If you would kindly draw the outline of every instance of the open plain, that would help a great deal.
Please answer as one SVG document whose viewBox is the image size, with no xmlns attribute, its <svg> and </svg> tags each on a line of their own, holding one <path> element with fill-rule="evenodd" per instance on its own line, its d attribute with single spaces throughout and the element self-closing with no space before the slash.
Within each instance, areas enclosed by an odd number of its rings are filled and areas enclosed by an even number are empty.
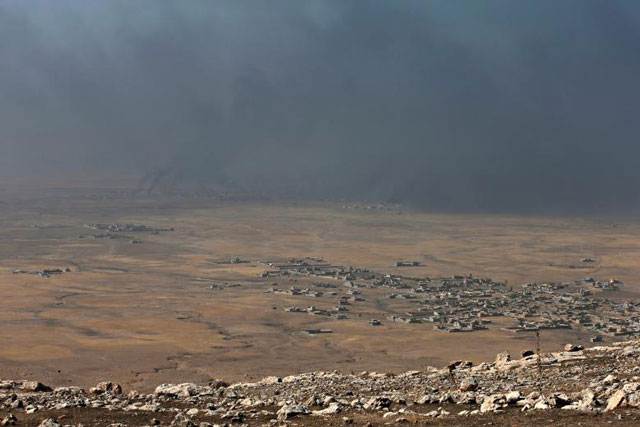
<svg viewBox="0 0 640 427">
<path fill-rule="evenodd" d="M 521 283 L 576 281 L 588 276 L 622 281 L 625 285 L 617 291 L 605 291 L 604 298 L 617 301 L 634 300 L 640 291 L 640 227 L 630 219 L 433 214 L 394 206 L 323 202 L 278 202 L 202 197 L 143 195 L 124 189 L 61 189 L 0 193 L 0 378 L 36 379 L 52 385 L 73 384 L 88 387 L 108 378 L 130 389 L 148 390 L 163 382 L 206 382 L 213 377 L 235 382 L 319 370 L 398 372 L 430 366 L 443 366 L 456 358 L 481 362 L 506 349 L 514 354 L 537 346 L 534 333 L 511 333 L 504 330 L 510 319 L 496 316 L 487 329 L 464 333 L 435 331 L 432 324 L 390 322 L 387 316 L 404 312 L 411 303 L 387 299 L 390 290 L 374 288 L 341 319 L 284 311 L 291 306 L 332 308 L 346 291 L 341 280 L 328 280 L 337 287 L 320 296 L 269 292 L 273 289 L 312 288 L 319 279 L 301 275 L 266 275 L 270 263 L 295 259 L 321 260 L 330 265 L 359 267 L 376 273 L 417 277 L 447 277 L 472 274 L 519 287 Z M 541 331 L 542 351 L 556 350 L 569 341 L 587 346 L 593 333 L 575 328 Z M 102 230 L 100 224 L 141 224 L 149 229 Z M 397 260 L 416 260 L 420 266 L 396 267 Z M 43 269 L 61 268 L 62 272 L 43 273 Z M 370 326 L 371 319 L 381 319 L 382 325 Z"/>
</svg>

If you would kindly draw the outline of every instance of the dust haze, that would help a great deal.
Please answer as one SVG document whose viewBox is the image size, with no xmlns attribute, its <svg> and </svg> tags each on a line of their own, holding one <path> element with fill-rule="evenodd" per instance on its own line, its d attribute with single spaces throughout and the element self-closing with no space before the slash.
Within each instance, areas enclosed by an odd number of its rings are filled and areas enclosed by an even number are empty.
<svg viewBox="0 0 640 427">
<path fill-rule="evenodd" d="M 628 1 L 492 2 L 458 1 L 325 1 L 215 2 L 125 1 L 95 2 L 61 0 L 0 2 L 0 177 L 34 178 L 46 183 L 49 176 L 123 175 L 148 190 L 159 184 L 213 186 L 284 196 L 397 202 L 431 208 L 464 211 L 555 211 L 634 210 L 638 207 L 639 107 L 639 53 L 640 4 Z"/>
</svg>

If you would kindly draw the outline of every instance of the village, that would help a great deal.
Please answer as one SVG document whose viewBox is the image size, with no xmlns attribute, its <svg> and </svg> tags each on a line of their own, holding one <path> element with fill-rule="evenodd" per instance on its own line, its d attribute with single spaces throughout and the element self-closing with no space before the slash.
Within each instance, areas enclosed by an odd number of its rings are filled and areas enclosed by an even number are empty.
<svg viewBox="0 0 640 427">
<path fill-rule="evenodd" d="M 85 228 L 88 228 L 101 231 L 117 233 L 122 232 L 143 232 L 157 234 L 168 231 L 174 231 L 174 227 L 168 228 L 160 228 L 152 227 L 140 224 L 119 223 L 105 224 L 96 223 L 92 224 L 85 224 Z"/>
<path fill-rule="evenodd" d="M 385 321 L 412 324 L 424 324 L 436 330 L 451 333 L 472 332 L 494 327 L 513 334 L 549 329 L 575 329 L 590 333 L 592 342 L 601 342 L 605 337 L 640 336 L 640 315 L 638 302 L 614 298 L 623 283 L 615 279 L 601 280 L 590 277 L 570 282 L 525 283 L 517 286 L 487 278 L 479 278 L 469 274 L 446 277 L 416 277 L 399 274 L 385 274 L 358 267 L 346 267 L 329 264 L 321 258 L 302 258 L 282 261 L 265 261 L 260 263 L 270 268 L 258 275 L 262 278 L 289 278 L 306 276 L 320 279 L 305 287 L 297 286 L 279 287 L 276 283 L 264 292 L 270 293 L 315 298 L 319 303 L 288 306 L 284 310 L 291 313 L 304 313 L 341 320 L 355 318 L 377 327 Z M 359 305 L 371 297 L 370 292 L 388 289 L 384 296 L 389 310 L 385 319 L 372 318 L 369 310 L 360 309 Z M 510 320 L 510 326 L 495 326 L 494 321 L 499 318 Z M 407 267 L 421 265 L 416 262 L 399 261 L 394 265 Z M 373 298 L 380 299 L 379 293 Z"/>
<path fill-rule="evenodd" d="M 175 231 L 174 227 L 168 228 L 159 228 L 139 224 L 119 223 L 105 224 L 96 223 L 92 224 L 85 224 L 84 228 L 100 231 L 103 233 L 85 235 L 85 234 L 77 235 L 79 239 L 123 239 L 128 240 L 130 244 L 142 244 L 143 241 L 130 235 L 122 234 L 126 232 L 130 233 L 134 232 L 152 234 L 159 234 L 162 232 Z"/>
<path fill-rule="evenodd" d="M 31 271 L 22 269 L 15 269 L 11 272 L 14 274 L 32 274 L 37 275 L 41 277 L 49 277 L 52 275 L 56 275 L 71 272 L 71 267 L 65 267 L 63 268 L 43 268 L 45 269 Z"/>
</svg>

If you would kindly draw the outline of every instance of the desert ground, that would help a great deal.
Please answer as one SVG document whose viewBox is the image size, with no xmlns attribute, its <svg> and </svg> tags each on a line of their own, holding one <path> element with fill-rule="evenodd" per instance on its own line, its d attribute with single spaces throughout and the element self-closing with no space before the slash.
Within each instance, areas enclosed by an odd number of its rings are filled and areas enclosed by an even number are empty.
<svg viewBox="0 0 640 427">
<path fill-rule="evenodd" d="M 457 334 L 434 331 L 432 325 L 384 322 L 380 327 L 369 327 L 367 319 L 384 317 L 391 311 L 382 293 L 361 303 L 362 316 L 341 320 L 285 312 L 284 307 L 315 305 L 329 307 L 336 304 L 328 298 L 264 293 L 269 287 L 304 287 L 314 280 L 302 277 L 259 277 L 267 268 L 260 261 L 319 256 L 331 264 L 369 268 L 375 272 L 432 276 L 466 274 L 506 281 L 516 286 L 523 282 L 577 280 L 587 276 L 621 279 L 626 285 L 610 298 L 636 298 L 640 290 L 640 224 L 632 218 L 610 218 L 586 216 L 468 215 L 425 212 L 400 206 L 367 205 L 363 203 L 305 202 L 136 194 L 121 189 L 55 188 L 44 191 L 0 191 L 0 378 L 36 379 L 52 385 L 72 384 L 88 387 L 106 379 L 121 383 L 127 389 L 148 390 L 163 382 L 205 382 L 212 378 L 234 381 L 320 370 L 400 372 L 462 359 L 481 362 L 504 350 L 516 353 L 536 346 L 533 334 L 512 335 L 500 329 L 500 318 L 488 330 Z M 168 231 L 121 233 L 123 238 L 88 238 L 98 233 L 84 225 L 96 223 L 134 223 Z M 589 334 L 574 329 L 541 332 L 542 349 L 554 350 L 569 342 L 588 345 Z M 16 269 L 27 271 L 70 267 L 70 272 L 43 277 L 33 274 L 13 274 Z M 312 336 L 300 332 L 310 328 L 329 328 L 334 332 Z M 420 267 L 394 267 L 397 260 L 420 260 Z M 584 266 L 579 261 L 586 256 L 596 261 Z M 232 264 L 227 261 L 238 257 L 249 262 Z"/>
</svg>

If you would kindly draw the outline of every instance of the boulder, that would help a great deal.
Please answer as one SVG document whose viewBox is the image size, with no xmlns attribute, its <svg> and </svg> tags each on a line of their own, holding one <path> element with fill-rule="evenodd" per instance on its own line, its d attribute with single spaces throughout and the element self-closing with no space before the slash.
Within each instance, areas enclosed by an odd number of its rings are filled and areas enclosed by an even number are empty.
<svg viewBox="0 0 640 427">
<path fill-rule="evenodd" d="M 37 381 L 21 381 L 17 386 L 17 388 L 24 391 L 37 392 L 49 392 L 53 390 L 51 388 Z"/>
<path fill-rule="evenodd" d="M 208 386 L 214 389 L 223 388 L 225 388 L 229 386 L 229 385 L 226 381 L 218 379 L 213 379 L 208 382 Z"/>
<path fill-rule="evenodd" d="M 221 415 L 222 420 L 223 419 L 227 419 L 231 421 L 233 423 L 239 423 L 243 421 L 244 419 L 244 415 L 242 412 L 235 410 L 230 410 Z"/>
<path fill-rule="evenodd" d="M 577 405 L 579 410 L 585 410 L 592 407 L 596 405 L 595 393 L 591 390 L 587 388 L 580 392 L 580 400 Z"/>
<path fill-rule="evenodd" d="M 398 375 L 399 378 L 404 378 L 413 377 L 418 375 L 422 373 L 421 371 L 413 370 L 412 371 L 408 371 Z"/>
<path fill-rule="evenodd" d="M 16 383 L 16 382 L 8 380 L 3 380 L 1 381 L 0 382 L 0 390 L 11 390 L 15 388 L 17 384 Z"/>
<path fill-rule="evenodd" d="M 492 368 L 490 364 L 486 362 L 483 362 L 476 366 L 475 366 L 471 369 L 473 373 L 474 372 L 486 371 Z"/>
<path fill-rule="evenodd" d="M 331 403 L 335 402 L 335 398 L 332 396 L 327 396 L 323 399 L 322 406 L 326 407 L 330 405 Z"/>
<path fill-rule="evenodd" d="M 385 397 L 372 397 L 363 405 L 364 409 L 371 410 L 378 410 L 385 409 L 389 407 L 391 403 L 391 400 Z"/>
<path fill-rule="evenodd" d="M 57 395 L 70 396 L 76 396 L 85 394 L 85 392 L 82 388 L 74 386 L 64 386 L 62 387 L 58 387 L 53 390 L 53 393 Z"/>
<path fill-rule="evenodd" d="M 268 385 L 280 383 L 282 382 L 282 378 L 274 376 L 264 377 L 260 382 L 259 380 L 259 384 Z"/>
<path fill-rule="evenodd" d="M 511 361 L 511 356 L 509 352 L 507 351 L 506 351 L 496 355 L 495 363 L 497 364 L 501 364 L 506 363 Z"/>
<path fill-rule="evenodd" d="M 478 386 L 478 384 L 477 380 L 473 377 L 467 377 L 461 381 L 459 387 L 460 391 L 473 391 L 477 390 Z"/>
<path fill-rule="evenodd" d="M 436 397 L 430 394 L 427 394 L 420 396 L 416 401 L 417 404 L 423 405 L 425 404 L 437 402 L 438 400 Z"/>
<path fill-rule="evenodd" d="M 94 387 L 90 389 L 90 393 L 95 395 L 106 394 L 117 395 L 122 394 L 122 388 L 119 384 L 109 381 L 106 382 L 100 382 Z"/>
<path fill-rule="evenodd" d="M 333 402 L 327 407 L 325 409 L 313 411 L 311 415 L 319 416 L 332 415 L 341 412 L 342 408 L 342 407 L 339 403 L 335 402 Z"/>
<path fill-rule="evenodd" d="M 181 384 L 162 384 L 156 387 L 154 391 L 154 395 L 158 396 L 177 397 L 188 397 L 197 395 L 210 390 L 208 387 L 197 386 L 196 384 L 190 383 L 183 383 Z"/>
<path fill-rule="evenodd" d="M 522 399 L 522 397 L 520 391 L 511 391 L 505 395 L 505 399 L 508 404 L 514 404 L 518 401 Z"/>
<path fill-rule="evenodd" d="M 623 389 L 627 395 L 631 393 L 639 390 L 640 388 L 640 383 L 636 382 L 630 382 L 632 383 L 628 383 L 623 386 Z"/>
<path fill-rule="evenodd" d="M 503 396 L 498 394 L 494 395 L 486 396 L 485 397 L 480 407 L 480 412 L 484 413 L 485 412 L 492 412 L 496 411 L 502 407 L 501 400 L 503 400 Z"/>
<path fill-rule="evenodd" d="M 608 399 L 607 404 L 606 411 L 610 411 L 619 407 L 623 405 L 626 397 L 626 394 L 624 390 L 619 390 L 616 392 Z"/>
<path fill-rule="evenodd" d="M 552 408 L 552 407 L 547 400 L 542 399 L 535 403 L 536 404 L 532 407 L 535 409 L 538 410 L 544 410 Z"/>
<path fill-rule="evenodd" d="M 446 392 L 442 394 L 441 394 L 438 400 L 438 403 L 442 404 L 447 403 L 453 403 L 454 401 L 452 394 L 453 393 Z"/>
<path fill-rule="evenodd" d="M 468 391 L 470 392 L 454 392 L 454 393 L 450 395 L 450 400 L 457 404 L 472 404 L 476 403 L 476 395 L 474 392 Z"/>
<path fill-rule="evenodd" d="M 55 419 L 51 418 L 48 418 L 44 420 L 37 426 L 40 427 L 59 427 L 60 425 Z"/>
<path fill-rule="evenodd" d="M 246 398 L 241 400 L 237 403 L 241 406 L 248 407 L 254 406 L 253 405 L 253 400 L 250 398 Z"/>
<path fill-rule="evenodd" d="M 581 345 L 576 345 L 568 343 L 564 347 L 564 351 L 569 352 L 574 352 L 584 350 L 584 347 Z"/>
<path fill-rule="evenodd" d="M 554 393 L 552 398 L 554 403 L 553 406 L 556 407 L 561 408 L 565 406 L 572 404 L 571 400 L 566 394 L 562 393 Z"/>
<path fill-rule="evenodd" d="M 636 408 L 640 407 L 640 392 L 635 391 L 631 393 L 626 396 L 628 406 Z"/>
<path fill-rule="evenodd" d="M 285 404 L 278 410 L 277 415 L 278 420 L 285 420 L 301 415 L 307 415 L 311 413 L 308 408 L 304 405 L 300 404 Z"/>
<path fill-rule="evenodd" d="M 464 360 L 457 360 L 450 362 L 450 363 L 447 367 L 449 371 L 452 371 L 456 369 L 461 369 L 470 368 L 473 366 L 473 362 Z"/>
</svg>

